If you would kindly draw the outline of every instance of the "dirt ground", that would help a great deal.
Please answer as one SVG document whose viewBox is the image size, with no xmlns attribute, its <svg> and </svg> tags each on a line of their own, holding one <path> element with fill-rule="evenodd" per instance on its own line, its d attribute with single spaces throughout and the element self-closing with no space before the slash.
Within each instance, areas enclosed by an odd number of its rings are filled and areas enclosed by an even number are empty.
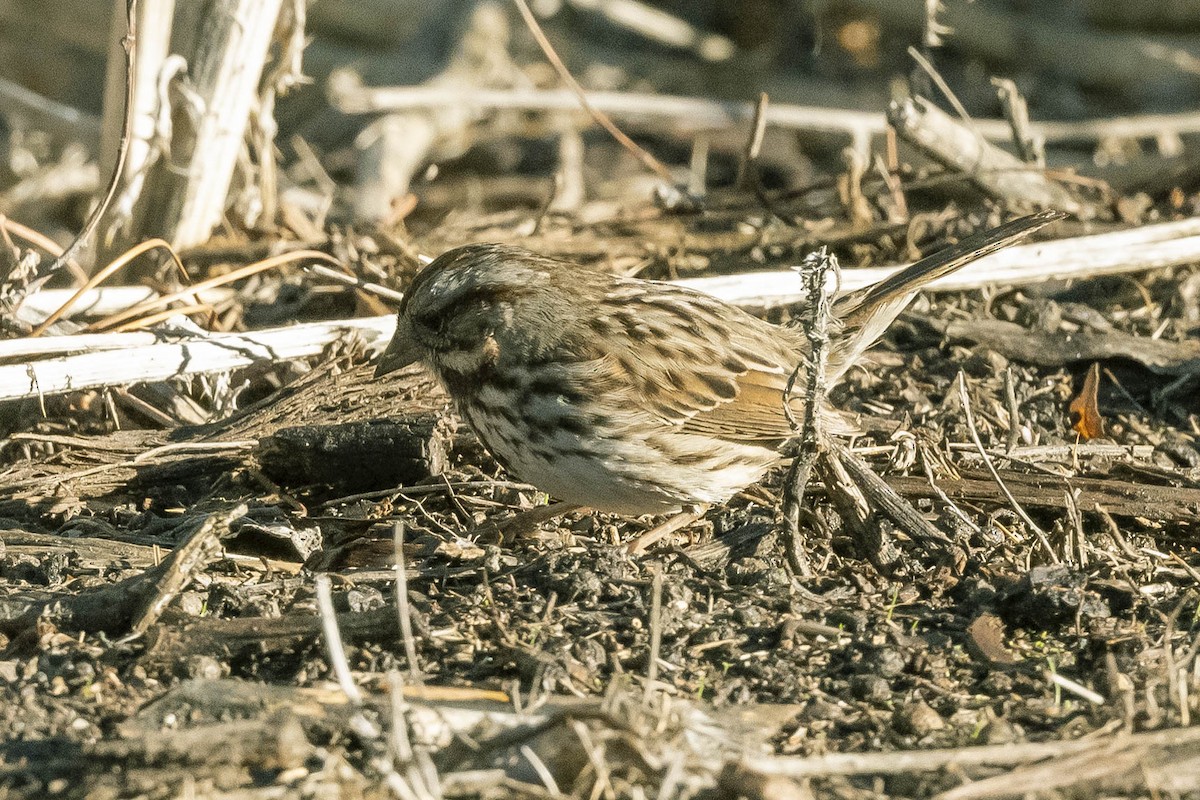
<svg viewBox="0 0 1200 800">
<path fill-rule="evenodd" d="M 852 481 L 813 480 L 799 519 L 807 575 L 787 559 L 783 469 L 638 553 L 638 539 L 667 518 L 624 518 L 581 510 L 545 514 L 550 499 L 499 468 L 421 366 L 374 380 L 372 360 L 381 343 L 350 334 L 310 358 L 271 358 L 221 373 L 67 391 L 0 403 L 0 798 L 336 797 L 827 798 L 1200 797 L 1200 627 L 1200 451 L 1197 447 L 1200 269 L 1190 263 L 1127 273 L 1000 284 L 922 295 L 829 397 L 868 431 L 845 445 L 940 535 L 926 539 L 878 502 L 855 521 Z M 182 256 L 192 284 L 274 252 L 310 246 L 339 260 L 358 288 L 289 267 L 242 280 L 205 322 L 221 332 L 384 314 L 392 306 L 362 283 L 404 291 L 424 255 L 476 240 L 512 242 L 602 269 L 666 280 L 789 268 L 821 244 L 836 252 L 845 270 L 906 262 L 1029 208 L 908 146 L 878 177 L 824 141 L 800 145 L 773 130 L 749 179 L 738 171 L 747 130 L 713 135 L 709 193 L 695 203 L 652 197 L 634 159 L 591 129 L 582 139 L 588 201 L 561 211 L 563 156 L 543 120 L 528 133 L 510 117 L 475 125 L 470 146 L 440 154 L 441 176 L 413 183 L 412 206 L 392 220 L 354 220 L 348 150 L 328 147 L 334 213 L 306 229 L 229 230 Z M 1197 206 L 1186 154 L 1160 158 L 1153 185 L 1079 175 L 1054 185 L 1097 216 L 1055 224 L 1045 241 L 1184 220 Z M 646 123 L 634 135 L 662 157 L 688 163 L 687 138 Z M 750 302 L 775 322 L 797 324 L 799 305 Z M 1098 159 L 1054 151 L 1086 172 Z M 896 156 L 894 136 L 870 152 Z M 962 81 L 968 56 L 946 67 Z M 144 281 L 165 290 L 167 269 Z"/>
</svg>

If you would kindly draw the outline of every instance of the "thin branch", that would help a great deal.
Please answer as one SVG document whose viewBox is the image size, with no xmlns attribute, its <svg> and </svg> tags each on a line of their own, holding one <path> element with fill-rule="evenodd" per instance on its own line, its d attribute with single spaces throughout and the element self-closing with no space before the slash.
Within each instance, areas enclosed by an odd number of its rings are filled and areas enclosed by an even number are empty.
<svg viewBox="0 0 1200 800">
<path fill-rule="evenodd" d="M 405 529 L 404 523 L 398 521 L 393 524 L 394 558 L 394 566 L 396 582 L 396 601 L 401 633 L 409 668 L 409 675 L 414 683 L 420 684 L 423 677 L 419 664 L 413 632 L 409 602 L 405 558 L 403 549 Z"/>
<path fill-rule="evenodd" d="M 67 266 L 70 261 L 79 261 L 79 256 L 92 241 L 96 230 L 114 200 L 123 176 L 128 155 L 129 138 L 132 130 L 134 110 L 134 79 L 136 63 L 135 48 L 137 37 L 137 11 L 138 0 L 127 0 L 127 35 L 121 40 L 126 56 L 125 122 L 118 146 L 117 159 L 109 186 L 103 199 L 93 210 L 79 234 L 67 249 L 47 268 L 40 275 L 32 286 L 39 285 Z"/>
<path fill-rule="evenodd" d="M 345 320 L 326 323 L 308 323 L 249 333 L 200 335 L 136 347 L 84 353 L 39 360 L 21 364 L 0 364 L 0 400 L 18 399 L 105 386 L 170 379 L 205 373 L 224 372 L 258 363 L 271 363 L 320 355 L 328 345 L 347 336 L 356 336 L 371 349 L 382 348 L 395 329 L 395 315 Z M 82 337 L 72 336 L 72 341 L 78 343 Z"/>
<path fill-rule="evenodd" d="M 340 687 L 347 698 L 354 706 L 363 706 L 363 697 L 352 677 L 337 621 L 337 617 L 332 598 L 331 579 L 327 573 L 321 573 L 315 576 L 316 597 L 330 662 Z"/>
<path fill-rule="evenodd" d="M 550 43 L 525 0 L 514 0 L 523 18 L 531 33 L 560 77 L 576 95 L 580 103 L 595 121 L 644 165 L 669 185 L 674 185 L 674 179 L 669 170 L 657 159 L 638 145 L 618 128 L 607 115 L 592 106 L 588 99 L 584 90 L 571 74 Z"/>
<path fill-rule="evenodd" d="M 989 284 L 1028 285 L 1050 280 L 1130 273 L 1191 263 L 1200 260 L 1200 219 L 1189 218 L 1181 220 L 1095 234 L 1013 246 L 981 258 L 952 274 L 937 279 L 924 288 L 928 291 L 957 291 L 977 289 Z M 788 279 L 791 271 L 771 270 L 720 276 L 679 280 L 676 284 L 714 295 L 730 303 L 753 307 L 773 307 L 802 301 L 806 295 Z M 885 280 L 904 267 L 869 267 L 843 270 L 842 289 L 847 292 L 870 286 Z"/>
<path fill-rule="evenodd" d="M 234 282 L 266 270 L 289 263 L 306 259 L 321 260 L 335 265 L 340 264 L 335 258 L 319 251 L 311 250 L 300 250 L 276 255 L 209 279 L 180 290 L 142 302 L 90 325 L 86 330 L 95 331 L 114 326 L 126 320 L 156 309 L 200 291 Z"/>
<path fill-rule="evenodd" d="M 662 633 L 662 598 L 664 582 L 663 570 L 661 564 L 653 564 L 651 568 L 653 573 L 651 589 L 651 603 L 649 624 L 650 636 L 645 693 L 644 697 L 647 701 L 652 695 L 657 678 L 659 653 L 661 649 Z"/>
<path fill-rule="evenodd" d="M 509 89 L 462 89 L 440 86 L 397 86 L 367 87 L 344 77 L 330 82 L 331 101 L 338 110 L 347 114 L 376 114 L 454 106 L 470 109 L 519 109 L 527 111 L 568 110 L 579 106 L 577 96 L 568 90 L 527 88 Z M 614 116 L 670 119 L 674 130 L 724 129 L 753 119 L 754 104 L 675 95 L 596 91 L 587 95 L 592 106 Z M 1200 112 L 1146 115 L 1058 122 L 1032 122 L 1031 133 L 1053 143 L 1089 143 L 1107 139 L 1155 139 L 1164 133 L 1185 134 L 1200 132 Z M 766 113 L 768 124 L 786 129 L 842 132 L 853 137 L 883 135 L 888 125 L 882 113 L 838 108 L 799 105 L 775 102 Z M 1013 131 L 1007 119 L 974 119 L 976 129 L 990 140 L 1008 141 Z"/>
</svg>

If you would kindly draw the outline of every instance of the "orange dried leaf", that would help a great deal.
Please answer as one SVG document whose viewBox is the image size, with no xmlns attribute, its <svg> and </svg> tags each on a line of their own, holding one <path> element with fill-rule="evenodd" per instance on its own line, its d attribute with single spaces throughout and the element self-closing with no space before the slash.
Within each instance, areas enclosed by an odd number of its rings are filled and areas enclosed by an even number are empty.
<svg viewBox="0 0 1200 800">
<path fill-rule="evenodd" d="M 1074 430 L 1085 439 L 1103 437 L 1105 433 L 1104 421 L 1098 409 L 1098 391 L 1100 371 L 1099 364 L 1094 362 L 1089 369 L 1081 391 L 1070 403 L 1069 410 L 1072 416 Z"/>
</svg>

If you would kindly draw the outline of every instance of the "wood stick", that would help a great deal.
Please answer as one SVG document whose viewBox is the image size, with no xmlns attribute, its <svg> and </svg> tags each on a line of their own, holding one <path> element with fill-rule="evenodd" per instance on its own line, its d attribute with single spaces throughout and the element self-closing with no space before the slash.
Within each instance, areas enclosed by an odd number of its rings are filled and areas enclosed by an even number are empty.
<svg viewBox="0 0 1200 800">
<path fill-rule="evenodd" d="M 969 342 L 987 347 L 1011 359 L 1048 367 L 1056 367 L 1074 363 L 1120 358 L 1137 362 L 1153 372 L 1164 375 L 1194 375 L 1200 366 L 1200 343 L 1193 339 L 1176 341 L 1139 336 L 1118 330 L 1099 332 L 1086 329 L 1074 332 L 1068 338 L 1063 333 L 1032 330 L 1003 319 L 953 320 L 946 323 L 930 321 L 932 327 L 952 342 Z"/>
<path fill-rule="evenodd" d="M 1174 521 L 1194 525 L 1200 518 L 1200 489 L 1176 486 L 1163 486 L 1112 479 L 1049 476 L 1010 469 L 1000 469 L 1000 474 L 1009 490 L 1019 503 L 1028 507 L 1059 509 L 1068 507 L 1064 491 L 1078 490 L 1077 504 L 1084 513 L 1094 512 L 1099 505 L 1112 515 Z M 998 503 L 1002 501 L 993 479 L 984 470 L 960 470 L 962 478 L 938 478 L 938 488 L 955 501 Z M 923 476 L 888 476 L 887 483 L 905 497 L 937 499 L 937 494 Z"/>
<path fill-rule="evenodd" d="M 162 343 L 130 349 L 102 351 L 19 364 L 0 365 L 0 401 L 25 398 L 110 385 L 157 380 L 230 370 L 251 365 L 319 355 L 328 345 L 348 335 L 356 335 L 380 349 L 394 332 L 395 318 L 389 315 L 327 323 L 313 323 L 243 334 L 217 334 L 193 341 Z"/>
<path fill-rule="evenodd" d="M 340 111 L 349 114 L 379 114 L 456 105 L 475 110 L 579 111 L 578 99 L 567 90 L 513 89 L 472 89 L 438 86 L 365 87 L 354 76 L 343 74 L 330 79 L 331 100 Z M 588 91 L 589 103 L 614 117 L 668 119 L 674 128 L 686 131 L 720 129 L 749 124 L 755 115 L 753 102 L 717 101 L 708 98 L 616 92 Z M 1051 143 L 1091 142 L 1111 138 L 1155 139 L 1165 132 L 1180 134 L 1200 132 L 1200 111 L 1174 114 L 1153 114 L 1064 122 L 1032 122 L 1029 131 Z M 765 114 L 768 125 L 776 128 L 883 135 L 888 125 L 884 113 L 773 102 Z M 1005 141 L 1011 138 L 1011 125 L 1004 119 L 974 119 L 973 126 L 988 140 Z"/>
<path fill-rule="evenodd" d="M 888 119 L 902 137 L 938 162 L 963 175 L 992 197 L 1020 208 L 1063 210 L 1083 219 L 1092 219 L 1100 214 L 1095 207 L 1076 198 L 1064 187 L 1050 180 L 1041 169 L 1023 162 L 1018 158 L 990 143 L 971 128 L 919 96 L 893 102 L 889 108 Z"/>
<path fill-rule="evenodd" d="M 950 275 L 933 282 L 926 288 L 931 291 L 957 291 L 975 289 L 989 284 L 1022 285 L 1063 278 L 1085 278 L 1141 271 L 1190 263 L 1200 260 L 1200 219 L 1192 218 L 1107 233 L 1013 246 L 983 258 Z M 719 297 L 727 302 L 751 308 L 768 308 L 802 301 L 804 297 L 799 279 L 793 271 L 774 270 L 681 280 L 676 283 Z M 903 267 L 874 267 L 842 270 L 842 289 L 850 291 L 876 283 L 897 272 Z"/>
</svg>

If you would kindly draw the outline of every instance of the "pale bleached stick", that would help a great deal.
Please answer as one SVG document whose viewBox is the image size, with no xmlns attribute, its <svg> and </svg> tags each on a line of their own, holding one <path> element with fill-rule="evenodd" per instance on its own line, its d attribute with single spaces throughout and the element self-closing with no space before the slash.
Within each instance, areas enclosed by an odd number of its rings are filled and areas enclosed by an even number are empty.
<svg viewBox="0 0 1200 800">
<path fill-rule="evenodd" d="M 331 82 L 331 97 L 338 110 L 352 114 L 367 114 L 449 106 L 478 110 L 516 109 L 542 111 L 580 111 L 579 98 L 569 90 L 516 89 L 506 90 L 422 86 L 364 87 L 351 76 L 344 74 Z M 589 91 L 586 96 L 591 107 L 613 116 L 666 118 L 686 129 L 718 129 L 753 120 L 754 104 L 678 96 Z M 887 127 L 883 114 L 874 112 L 773 104 L 767 111 L 767 123 L 779 127 L 813 130 L 883 133 Z M 1006 122 L 998 121 L 1004 127 L 1005 135 L 1009 135 Z"/>
<path fill-rule="evenodd" d="M 92 353 L 110 350 L 125 350 L 162 343 L 168 337 L 162 333 L 141 332 L 97 334 L 81 334 L 0 340 L 0 363 L 12 363 L 20 360 L 25 361 L 74 353 Z"/>
<path fill-rule="evenodd" d="M 1013 246 L 992 254 L 930 284 L 927 289 L 933 291 L 955 291 L 976 289 L 986 285 L 1020 285 L 1067 278 L 1085 278 L 1175 266 L 1200 260 L 1200 217 L 1107 233 Z M 793 270 L 751 272 L 725 276 L 680 280 L 678 284 L 711 294 L 731 303 L 756 308 L 768 308 L 801 301 L 804 297 L 800 283 Z M 904 268 L 904 266 L 843 269 L 841 284 L 843 291 L 852 291 L 878 282 Z"/>
<path fill-rule="evenodd" d="M 1200 260 L 1200 217 L 1112 232 L 1011 247 L 935 282 L 930 288 L 945 291 L 967 290 L 990 284 L 1021 284 L 1053 279 L 1146 270 Z M 729 302 L 751 306 L 776 306 L 803 299 L 794 270 L 753 272 L 683 280 L 677 283 L 706 292 Z M 148 287 L 101 287 L 81 297 L 73 312 L 104 317 L 157 295 Z M 903 266 L 844 269 L 841 286 L 846 292 L 862 288 L 901 270 Z M 22 308 L 45 317 L 74 292 L 69 289 L 43 289 L 26 300 Z M 200 292 L 201 301 L 215 304 L 227 299 L 232 290 L 223 288 Z M 66 352 L 52 349 L 38 352 Z"/>
<path fill-rule="evenodd" d="M 470 90 L 428 86 L 366 87 L 345 73 L 331 82 L 331 100 L 340 111 L 351 114 L 374 114 L 454 105 L 477 110 L 519 109 L 536 111 L 579 110 L 578 99 L 567 90 L 514 89 L 510 90 L 474 89 Z M 612 116 L 665 118 L 683 129 L 719 129 L 753 120 L 754 103 L 715 100 L 700 97 L 588 91 L 588 103 Z M 1032 122 L 1029 130 L 1051 142 L 1086 142 L 1112 138 L 1155 139 L 1165 133 L 1182 134 L 1200 132 L 1200 111 L 1175 114 L 1146 115 L 1066 122 Z M 772 103 L 766 115 L 768 125 L 780 128 L 883 134 L 887 125 L 884 114 L 878 112 L 778 103 Z M 970 126 L 988 139 L 1004 141 L 1011 138 L 1011 128 L 1005 119 L 974 119 Z"/>
<path fill-rule="evenodd" d="M 386 316 L 299 325 L 241 334 L 217 334 L 189 341 L 162 343 L 117 350 L 109 350 L 15 364 L 0 365 L 0 401 L 106 386 L 160 380 L 197 374 L 228 371 L 258 363 L 269 363 L 319 355 L 327 346 L 344 337 L 356 335 L 376 349 L 381 348 L 394 333 L 395 317 Z M 96 334 L 97 340 L 111 334 Z"/>
<path fill-rule="evenodd" d="M 394 317 L 386 316 L 307 324 L 243 334 L 215 334 L 198 341 L 152 344 L 0 366 L 0 401 L 75 390 L 225 371 L 255 363 L 318 356 L 326 346 L 346 334 L 358 332 L 370 347 L 379 348 L 394 332 Z M 1152 269 L 1200 261 L 1200 218 L 1121 231 L 1011 247 L 990 255 L 931 285 L 934 290 L 970 290 L 985 285 L 1019 285 L 1066 277 L 1082 278 Z M 738 305 L 761 308 L 781 305 L 804 299 L 794 271 L 745 273 L 737 275 L 677 281 Z M 841 288 L 848 292 L 877 282 L 903 267 L 848 269 L 842 272 Z M 86 337 L 101 347 L 111 334 L 63 337 L 63 352 L 74 352 L 87 347 Z M 22 340 L 3 346 L 8 360 L 22 357 Z M 25 358 L 48 352 L 41 348 L 37 353 L 26 351 Z"/>
</svg>

